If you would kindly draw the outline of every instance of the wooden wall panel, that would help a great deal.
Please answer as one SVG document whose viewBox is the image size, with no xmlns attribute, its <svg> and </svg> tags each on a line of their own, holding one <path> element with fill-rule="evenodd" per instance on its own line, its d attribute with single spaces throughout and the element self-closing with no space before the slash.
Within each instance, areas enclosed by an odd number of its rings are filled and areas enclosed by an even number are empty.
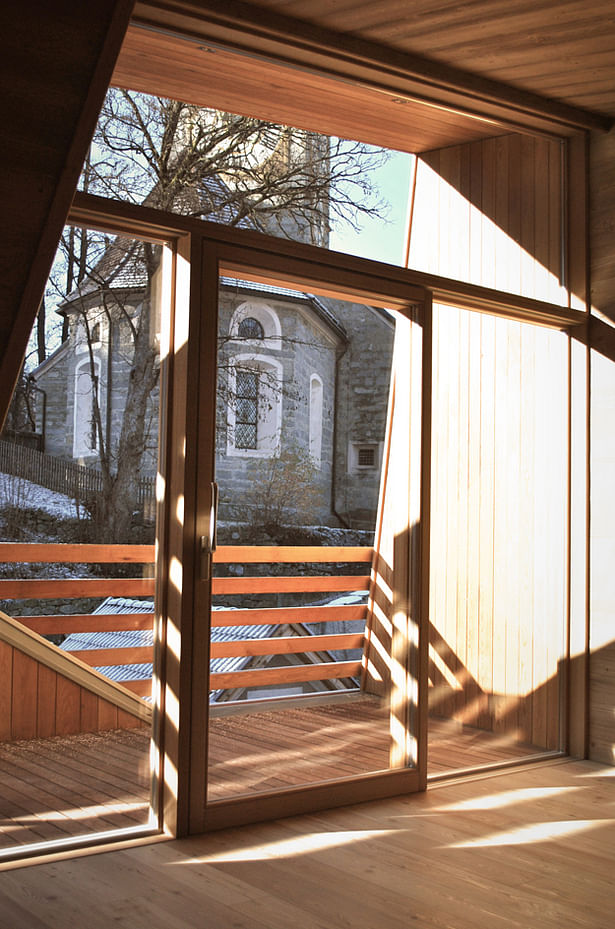
<svg viewBox="0 0 615 929">
<path fill-rule="evenodd" d="M 456 146 L 422 155 L 418 160 L 416 193 L 409 258 L 409 267 L 540 299 L 567 305 L 567 294 L 562 285 L 562 149 L 559 142 L 515 135 L 505 135 L 498 138 Z"/>
<path fill-rule="evenodd" d="M 5 642 L 0 641 L 0 741 L 13 741 L 24 739 L 45 738 L 76 733 L 102 731 L 110 729 L 146 727 L 150 724 L 114 706 L 109 702 Z"/>
<path fill-rule="evenodd" d="M 508 733 L 543 748 L 559 748 L 559 698 L 566 609 L 567 395 L 567 337 L 531 326 L 439 306 L 435 308 L 434 333 L 431 606 L 432 640 L 431 712 L 469 724 Z M 526 296 L 566 303 L 569 297 L 562 285 L 562 167 L 560 143 L 511 135 L 431 153 L 419 159 L 414 217 L 409 266 Z"/>
<path fill-rule="evenodd" d="M 612 133 L 607 136 L 592 136 L 590 151 L 590 227 L 592 299 L 591 344 L 591 526 L 590 549 L 591 561 L 590 596 L 590 756 L 593 760 L 615 764 L 615 495 L 612 490 L 615 471 L 615 138 Z"/>
<path fill-rule="evenodd" d="M 439 306 L 434 313 L 434 344 L 431 593 L 431 713 L 507 734 L 543 748 L 559 748 L 558 700 L 566 614 L 567 340 L 564 335 L 517 322 L 480 317 L 464 310 Z"/>
</svg>

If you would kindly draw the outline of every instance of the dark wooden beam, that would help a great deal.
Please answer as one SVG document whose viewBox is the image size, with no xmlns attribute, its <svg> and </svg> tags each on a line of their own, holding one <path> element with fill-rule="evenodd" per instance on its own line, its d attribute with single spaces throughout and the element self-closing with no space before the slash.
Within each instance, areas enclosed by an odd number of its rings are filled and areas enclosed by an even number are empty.
<svg viewBox="0 0 615 929">
<path fill-rule="evenodd" d="M 3 210 L 3 236 L 0 254 L 0 425 L 4 420 L 61 231 L 133 7 L 133 0 L 56 0 L 52 5 L 45 0 L 23 0 L 18 4 L 3 4 L 0 25 L 3 69 L 11 82 L 2 95 L 0 121 L 5 137 L 0 158 L 0 198 Z"/>
</svg>

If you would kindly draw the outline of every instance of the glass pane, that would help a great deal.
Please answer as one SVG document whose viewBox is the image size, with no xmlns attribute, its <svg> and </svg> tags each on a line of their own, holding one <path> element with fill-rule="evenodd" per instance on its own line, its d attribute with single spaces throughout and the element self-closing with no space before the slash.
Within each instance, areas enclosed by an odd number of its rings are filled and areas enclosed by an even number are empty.
<svg viewBox="0 0 615 929">
<path fill-rule="evenodd" d="M 408 154 L 239 115 L 123 89 L 109 89 L 80 181 L 80 188 L 91 193 L 244 228 L 399 265 L 403 263 L 407 226 L 407 205 L 413 156 Z M 247 320 L 241 327 L 240 337 L 251 340 L 263 338 L 256 328 L 248 332 Z"/>
<path fill-rule="evenodd" d="M 211 640 L 208 799 L 212 800 L 408 766 L 408 759 L 394 745 L 390 678 L 393 659 L 391 631 L 382 636 L 382 625 L 390 624 L 391 603 L 383 603 L 371 573 L 385 451 L 396 316 L 394 312 L 280 286 L 223 276 L 219 285 L 218 376 L 216 448 L 216 478 L 219 485 L 218 549 L 215 554 Z M 238 320 L 248 317 L 258 321 L 264 337 L 248 346 L 239 336 Z M 251 444 L 242 432 L 248 396 L 257 398 L 257 415 Z M 397 721 L 408 722 L 397 705 Z"/>
<path fill-rule="evenodd" d="M 567 337 L 560 332 L 440 306 L 434 314 L 432 449 L 430 704 L 429 774 L 499 762 L 560 748 L 561 702 L 565 648 L 568 426 L 567 421 Z"/>
<path fill-rule="evenodd" d="M 5 849 L 141 827 L 153 822 L 150 801 L 151 692 L 153 659 L 155 502 L 160 394 L 160 323 L 167 311 L 161 299 L 172 259 L 167 249 L 122 236 L 112 238 L 90 230 L 67 228 L 63 236 L 0 444 L 0 527 L 3 543 L 0 570 L 0 655 L 2 659 L 0 759 L 5 787 L 0 792 L 0 848 Z"/>
</svg>

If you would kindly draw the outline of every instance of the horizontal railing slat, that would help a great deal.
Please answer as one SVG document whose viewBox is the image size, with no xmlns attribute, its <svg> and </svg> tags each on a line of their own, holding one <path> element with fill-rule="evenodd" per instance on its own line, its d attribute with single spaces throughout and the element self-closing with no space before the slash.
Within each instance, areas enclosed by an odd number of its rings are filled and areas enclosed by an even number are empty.
<svg viewBox="0 0 615 929">
<path fill-rule="evenodd" d="M 312 680 L 323 680 L 338 679 L 348 677 L 357 677 L 361 671 L 361 661 L 333 662 L 277 668 L 264 668 L 241 671 L 210 673 L 210 689 L 214 690 L 248 686 L 259 686 L 282 683 L 302 682 Z"/>
<path fill-rule="evenodd" d="M 89 649 L 69 651 L 67 652 L 90 666 L 105 666 L 135 664 L 152 662 L 153 650 L 152 646 L 134 646 L 136 647 L 97 649 Z"/>
<path fill-rule="evenodd" d="M 112 544 L 22 543 L 0 542 L 0 561 L 7 563 L 155 563 L 155 545 Z M 371 563 L 373 550 L 367 546 L 265 546 L 221 545 L 214 551 L 213 562 L 219 564 L 242 563 Z"/>
<path fill-rule="evenodd" d="M 152 692 L 152 678 L 129 681 L 120 681 L 121 686 L 135 694 L 142 697 L 150 697 Z"/>
<path fill-rule="evenodd" d="M 153 596 L 155 585 L 154 578 L 108 579 L 87 578 L 83 579 L 0 579 L 0 599 L 44 599 L 65 597 L 70 598 L 121 596 Z"/>
<path fill-rule="evenodd" d="M 212 642 L 210 648 L 210 655 L 211 659 L 226 657 L 249 657 L 255 655 L 302 654 L 318 651 L 333 650 L 343 650 L 363 647 L 364 637 L 362 633 L 280 637 L 262 639 L 250 639 L 227 642 Z"/>
<path fill-rule="evenodd" d="M 128 563 L 153 564 L 155 550 L 153 545 L 127 545 L 36 543 L 12 543 L 2 542 L 0 546 L 0 562 L 11 563 L 83 563 L 87 564 L 110 563 Z"/>
<path fill-rule="evenodd" d="M 318 622 L 338 621 L 364 621 L 367 616 L 367 604 L 363 604 L 340 606 L 303 606 L 275 608 L 237 609 L 223 609 L 212 611 L 211 627 L 219 627 L 243 625 L 277 625 L 287 623 L 295 623 L 306 624 Z"/>
<path fill-rule="evenodd" d="M 0 599 L 30 599 L 64 597 L 150 596 L 154 594 L 155 582 L 153 578 L 107 579 L 92 578 L 74 579 L 38 579 L 0 579 Z M 214 578 L 212 582 L 212 595 L 226 595 L 293 592 L 339 592 L 368 590 L 371 579 L 367 576 L 293 576 L 289 577 L 252 577 Z"/>
<path fill-rule="evenodd" d="M 357 591 L 369 589 L 370 580 L 369 576 L 333 576 L 255 577 L 212 578 L 212 595 L 219 595 L 300 592 L 334 592 Z"/>
<path fill-rule="evenodd" d="M 77 632 L 96 632 L 153 629 L 153 614 L 149 613 L 133 614 L 85 614 L 34 616 L 22 616 L 18 618 L 20 623 L 41 635 L 66 634 Z"/>
<path fill-rule="evenodd" d="M 213 554 L 213 563 L 327 563 L 371 563 L 373 552 L 371 547 L 359 546 L 266 546 L 220 545 Z"/>
</svg>

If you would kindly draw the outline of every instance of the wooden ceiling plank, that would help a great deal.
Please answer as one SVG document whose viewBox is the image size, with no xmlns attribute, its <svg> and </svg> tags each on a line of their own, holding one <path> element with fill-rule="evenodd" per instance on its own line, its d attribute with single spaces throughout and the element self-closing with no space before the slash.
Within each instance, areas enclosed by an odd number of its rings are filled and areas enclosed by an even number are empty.
<svg viewBox="0 0 615 929">
<path fill-rule="evenodd" d="M 354 43 L 370 43 L 413 58 L 424 56 L 425 74 L 430 73 L 429 66 L 440 65 L 449 75 L 457 68 L 460 87 L 470 75 L 544 96 L 553 95 L 555 101 L 615 116 L 615 81 L 610 77 L 603 87 L 593 88 L 583 75 L 592 69 L 594 56 L 615 48 L 615 9 L 611 0 L 545 0 L 539 4 L 529 0 L 486 0 L 462 3 L 445 0 L 435 4 L 430 0 L 375 0 L 374 4 L 359 0 L 342 0 L 333 4 L 328 0 L 259 0 L 258 5 L 229 0 L 227 4 L 227 22 L 242 9 L 246 22 L 256 14 L 264 26 L 268 14 L 272 25 L 277 19 L 302 24 L 298 35 L 306 35 L 305 26 L 341 34 L 342 47 L 351 48 Z M 561 73 L 563 63 L 568 68 L 569 84 L 551 84 L 548 73 L 540 80 L 530 70 L 536 60 L 550 62 L 554 73 Z M 166 7 L 179 6 L 179 1 L 166 0 Z M 137 10 L 144 10 L 148 4 L 141 0 Z M 581 95 L 575 90 L 579 84 L 585 88 Z M 200 5 L 205 9 L 209 4 L 205 1 Z"/>
</svg>

